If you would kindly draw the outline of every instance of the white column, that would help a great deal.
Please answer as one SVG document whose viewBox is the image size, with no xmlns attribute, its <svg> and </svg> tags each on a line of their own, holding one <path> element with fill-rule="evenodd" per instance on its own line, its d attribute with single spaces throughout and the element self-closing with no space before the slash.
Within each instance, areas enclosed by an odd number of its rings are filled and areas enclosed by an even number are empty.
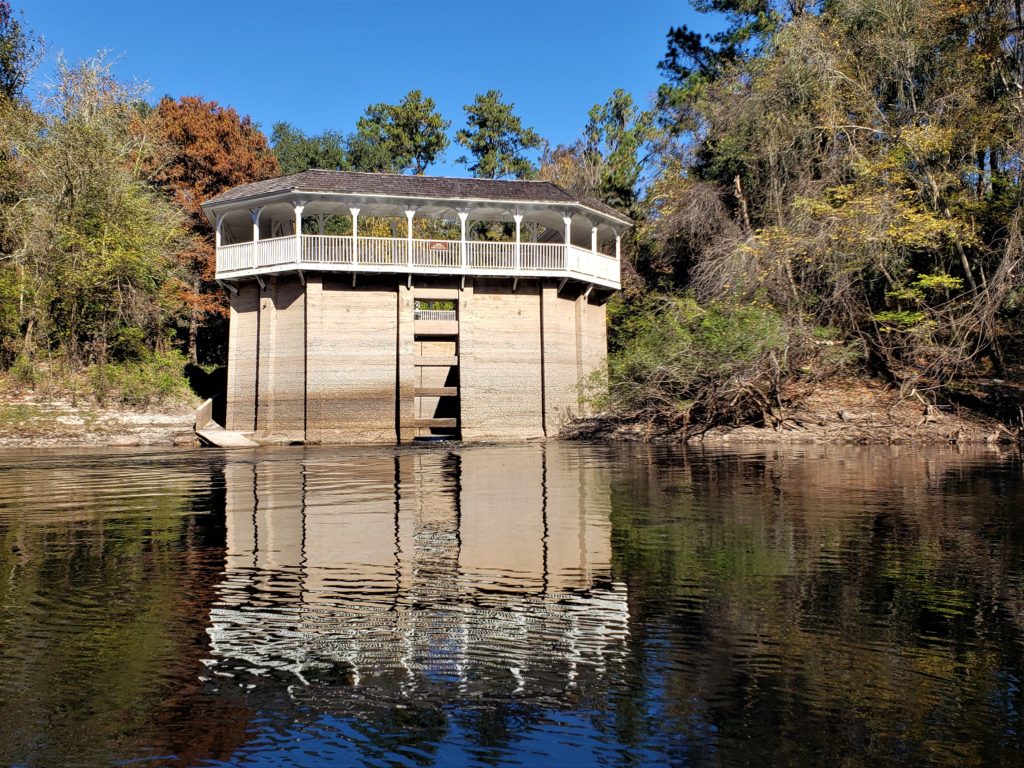
<svg viewBox="0 0 1024 768">
<path fill-rule="evenodd" d="M 564 269 L 571 269 L 571 252 L 570 248 L 571 244 L 571 216 L 563 216 L 565 252 L 564 257 Z"/>
<path fill-rule="evenodd" d="M 598 250 L 597 237 L 598 228 L 596 226 L 592 226 L 591 235 L 591 251 L 596 254 Z"/>
<path fill-rule="evenodd" d="M 216 214 L 215 237 L 215 246 L 218 250 L 222 244 L 222 232 L 223 214 Z"/>
<path fill-rule="evenodd" d="M 514 214 L 513 217 L 515 224 L 515 245 L 514 249 L 515 259 L 515 268 L 517 272 L 521 269 L 521 225 L 523 218 L 523 214 Z"/>
<path fill-rule="evenodd" d="M 463 268 L 466 268 L 468 264 L 468 254 L 466 234 L 466 227 L 468 216 L 468 212 L 458 212 L 458 216 L 460 221 L 460 237 L 461 261 Z"/>
<path fill-rule="evenodd" d="M 413 263 L 413 221 L 415 210 L 406 210 L 405 214 L 407 218 L 407 247 L 408 263 L 411 267 Z"/>
<path fill-rule="evenodd" d="M 302 215 L 305 205 L 305 201 L 293 201 L 293 206 L 295 218 L 295 232 L 296 254 L 296 262 L 300 263 L 302 259 L 302 244 L 301 240 L 302 234 Z"/>
<path fill-rule="evenodd" d="M 621 235 L 617 233 L 615 236 L 615 256 L 616 260 L 621 260 Z"/>
<path fill-rule="evenodd" d="M 352 219 L 352 236 L 353 240 L 352 245 L 352 261 L 353 265 L 358 264 L 358 216 L 361 209 L 353 207 L 349 209 Z"/>
<path fill-rule="evenodd" d="M 322 213 L 317 214 L 318 230 L 318 234 L 322 236 L 325 234 L 325 230 L 326 214 Z"/>
<path fill-rule="evenodd" d="M 253 242 L 255 243 L 259 242 L 260 237 L 259 232 L 259 223 L 262 207 L 249 209 L 250 211 L 253 227 Z"/>
</svg>

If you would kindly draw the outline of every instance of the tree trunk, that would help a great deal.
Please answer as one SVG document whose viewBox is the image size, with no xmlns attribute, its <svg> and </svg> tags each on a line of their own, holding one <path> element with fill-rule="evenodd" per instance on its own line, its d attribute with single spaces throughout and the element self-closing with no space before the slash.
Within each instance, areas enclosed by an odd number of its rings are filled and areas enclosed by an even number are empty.
<svg viewBox="0 0 1024 768">
<path fill-rule="evenodd" d="M 188 354 L 189 362 L 193 364 L 198 364 L 197 353 L 197 340 L 199 320 L 197 312 L 194 309 L 190 311 L 189 318 L 188 343 Z"/>
</svg>

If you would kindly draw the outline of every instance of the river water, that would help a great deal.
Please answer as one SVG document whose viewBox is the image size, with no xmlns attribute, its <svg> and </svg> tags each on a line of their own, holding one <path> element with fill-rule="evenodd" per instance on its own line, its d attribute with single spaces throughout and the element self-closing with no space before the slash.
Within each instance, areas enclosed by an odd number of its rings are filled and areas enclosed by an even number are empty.
<svg viewBox="0 0 1024 768">
<path fill-rule="evenodd" d="M 1014 451 L 835 447 L 722 450 L 547 443 L 543 444 L 416 449 L 298 447 L 245 451 L 10 451 L 0 454 L 0 765 L 332 765 L 387 766 L 1024 765 L 1024 469 Z"/>
</svg>

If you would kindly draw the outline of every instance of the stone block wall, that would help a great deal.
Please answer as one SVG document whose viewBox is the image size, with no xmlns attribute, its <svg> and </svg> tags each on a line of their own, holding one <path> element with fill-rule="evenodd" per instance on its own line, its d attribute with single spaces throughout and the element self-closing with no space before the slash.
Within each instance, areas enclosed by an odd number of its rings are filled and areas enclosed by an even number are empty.
<svg viewBox="0 0 1024 768">
<path fill-rule="evenodd" d="M 410 289 L 402 278 L 361 276 L 355 287 L 347 277 L 309 274 L 304 284 L 296 275 L 267 279 L 265 291 L 255 283 L 243 284 L 231 300 L 228 384 L 228 429 L 254 433 L 264 442 L 406 443 L 417 435 L 416 419 L 446 416 L 441 398 L 415 396 L 415 388 L 458 384 L 459 398 L 452 413 L 459 413 L 462 438 L 468 441 L 522 440 L 556 435 L 566 419 L 580 412 L 579 381 L 606 363 L 606 308 L 571 285 L 559 292 L 555 281 L 521 280 L 514 291 L 509 279 L 468 279 L 464 289 L 432 288 L 458 296 L 458 340 L 415 336 L 414 297 L 425 289 Z M 460 368 L 447 382 L 448 367 L 416 368 L 416 355 L 456 357 Z"/>
<path fill-rule="evenodd" d="M 400 378 L 399 350 L 408 348 L 406 353 L 411 359 L 412 347 L 411 331 L 400 333 L 399 314 L 404 308 L 411 319 L 411 298 L 405 308 L 407 289 L 390 280 L 354 286 L 340 278 L 324 277 L 316 306 L 310 305 L 310 329 L 307 353 L 307 412 L 306 439 L 311 442 L 394 442 L 402 420 L 412 421 L 411 406 L 407 415 L 402 408 L 396 417 L 396 406 L 400 396 L 412 400 L 412 373 Z"/>
<path fill-rule="evenodd" d="M 509 280 L 475 280 L 460 299 L 460 361 L 462 438 L 469 441 L 530 439 L 544 436 L 541 409 L 542 401 L 540 311 L 540 281 L 520 281 L 514 292 Z"/>
<path fill-rule="evenodd" d="M 259 286 L 255 281 L 239 285 L 237 294 L 230 295 L 228 354 L 229 360 L 227 382 L 227 423 L 225 427 L 230 430 L 248 432 L 255 429 L 257 362 L 259 323 Z"/>
<path fill-rule="evenodd" d="M 576 301 L 579 308 L 578 321 L 578 337 L 579 349 L 578 354 L 580 382 L 586 394 L 581 403 L 581 414 L 588 415 L 591 410 L 588 400 L 601 388 L 606 380 L 607 348 L 607 314 L 605 304 L 592 301 L 585 293 Z"/>
<path fill-rule="evenodd" d="M 306 366 L 306 304 L 305 287 L 297 277 L 280 277 L 270 279 L 260 298 L 259 390 L 256 430 L 266 440 L 272 442 L 302 441 L 304 437 Z"/>
</svg>

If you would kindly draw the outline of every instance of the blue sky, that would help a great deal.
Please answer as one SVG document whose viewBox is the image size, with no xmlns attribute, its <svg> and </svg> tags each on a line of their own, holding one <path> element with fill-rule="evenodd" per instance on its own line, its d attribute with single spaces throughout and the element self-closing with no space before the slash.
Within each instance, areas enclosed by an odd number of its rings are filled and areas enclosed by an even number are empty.
<svg viewBox="0 0 1024 768">
<path fill-rule="evenodd" d="M 273 123 L 284 119 L 310 134 L 330 128 L 348 133 L 369 103 L 397 101 L 414 87 L 434 98 L 455 132 L 464 123 L 463 107 L 477 93 L 494 87 L 515 103 L 518 114 L 553 144 L 572 142 L 583 127 L 587 110 L 621 86 L 643 104 L 651 98 L 660 81 L 656 65 L 664 52 L 667 28 L 684 23 L 706 32 L 710 22 L 681 1 L 635 0 L 631 2 L 553 0 L 520 2 L 282 2 L 278 1 L 182 2 L 139 0 L 131 2 L 15 0 L 29 26 L 46 39 L 47 57 L 39 74 L 46 80 L 58 51 L 73 61 L 106 49 L 118 58 L 115 71 L 121 79 L 149 81 L 152 100 L 162 95 L 197 95 L 229 105 L 254 118 L 268 134 Z M 467 176 L 466 166 L 454 164 L 460 148 L 450 147 L 445 160 L 427 172 Z"/>
</svg>

